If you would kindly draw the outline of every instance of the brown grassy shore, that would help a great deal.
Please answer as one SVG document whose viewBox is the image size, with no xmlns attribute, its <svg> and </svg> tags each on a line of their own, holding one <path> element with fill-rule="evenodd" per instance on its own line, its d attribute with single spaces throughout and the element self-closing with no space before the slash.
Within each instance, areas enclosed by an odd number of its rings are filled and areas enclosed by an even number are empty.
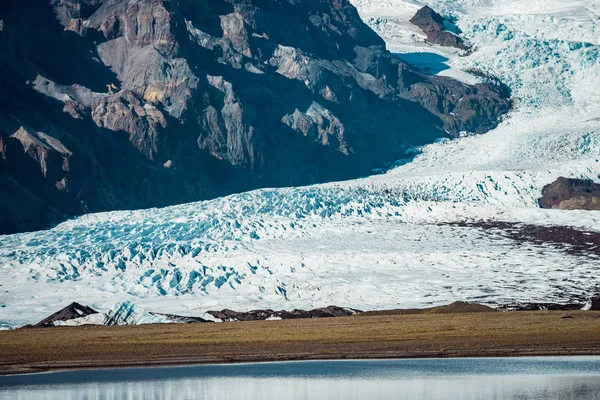
<svg viewBox="0 0 600 400">
<path fill-rule="evenodd" d="M 429 357 L 471 357 L 549 355 L 600 355 L 600 312 L 535 311 L 531 312 L 372 315 L 337 318 L 197 324 L 179 324 L 111 327 L 96 326 L 25 329 L 0 332 L 0 374 L 6 374 L 60 369 L 205 363 L 270 361 L 283 360 L 396 358 Z"/>
</svg>

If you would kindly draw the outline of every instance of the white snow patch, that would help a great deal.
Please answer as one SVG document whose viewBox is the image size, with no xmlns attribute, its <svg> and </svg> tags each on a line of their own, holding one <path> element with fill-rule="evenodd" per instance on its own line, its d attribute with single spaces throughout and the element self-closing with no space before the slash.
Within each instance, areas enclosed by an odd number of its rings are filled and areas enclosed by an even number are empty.
<svg viewBox="0 0 600 400">
<path fill-rule="evenodd" d="M 274 316 L 270 316 L 264 320 L 269 321 L 282 320 L 282 318 L 280 317 Z"/>
</svg>

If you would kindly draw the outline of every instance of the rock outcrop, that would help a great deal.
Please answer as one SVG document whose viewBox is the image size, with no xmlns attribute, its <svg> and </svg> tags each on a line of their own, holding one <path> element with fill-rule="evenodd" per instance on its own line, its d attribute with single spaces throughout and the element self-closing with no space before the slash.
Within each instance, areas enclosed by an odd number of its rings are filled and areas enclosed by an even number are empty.
<svg viewBox="0 0 600 400">
<path fill-rule="evenodd" d="M 452 22 L 436 12 L 428 6 L 423 6 L 410 21 L 413 24 L 419 27 L 427 36 L 427 40 L 431 43 L 447 47 L 454 47 L 463 50 L 469 49 L 469 47 L 459 35 L 460 31 Z"/>
<path fill-rule="evenodd" d="M 354 315 L 363 312 L 359 310 L 334 306 L 328 306 L 328 307 L 306 310 L 295 309 L 291 311 L 275 311 L 270 309 L 264 310 L 256 310 L 245 312 L 239 312 L 227 309 L 219 311 L 208 311 L 207 313 L 216 320 L 224 322 L 235 321 L 246 321 L 269 320 L 292 319 L 319 318 L 341 317 Z"/>
<path fill-rule="evenodd" d="M 579 303 L 569 303 L 565 304 L 551 303 L 525 303 L 521 304 L 516 304 L 503 306 L 502 309 L 506 311 L 574 311 L 582 309 L 583 304 Z"/>
<path fill-rule="evenodd" d="M 594 182 L 590 180 L 571 179 L 560 177 L 553 183 L 544 187 L 542 191 L 542 196 L 539 201 L 540 207 L 545 208 L 568 210 L 600 210 L 600 184 Z"/>
<path fill-rule="evenodd" d="M 162 313 L 150 312 L 152 315 L 163 318 L 167 320 L 171 323 L 181 323 L 186 324 L 199 323 L 203 323 L 212 322 L 199 317 L 189 316 L 184 316 L 173 314 L 166 314 Z"/>
<path fill-rule="evenodd" d="M 34 325 L 34 327 L 45 327 L 54 326 L 57 322 L 61 322 L 86 317 L 91 315 L 98 314 L 98 312 L 91 308 L 87 306 L 82 305 L 76 302 L 71 303 L 71 304 L 46 318 Z"/>
<path fill-rule="evenodd" d="M 108 326 L 127 325 L 159 324 L 164 323 L 200 323 L 211 322 L 199 317 L 194 317 L 160 313 L 147 311 L 128 301 L 118 303 L 106 313 L 101 313 L 89 307 L 75 302 L 39 322 L 33 326 L 29 325 L 25 327 L 77 326 L 86 325 L 104 325 Z"/>
<path fill-rule="evenodd" d="M 357 12 L 347 0 L 210 0 L 144 0 L 5 0 L 0 8 L 0 234 L 35 229 L 69 216 L 105 210 L 143 208 L 201 200 L 260 187 L 298 185 L 363 176 L 383 164 L 405 157 L 410 148 L 464 132 L 482 133 L 496 126 L 500 117 L 512 107 L 506 88 L 495 84 L 466 85 L 444 77 L 425 76 L 391 55 L 382 40 L 360 20 Z"/>
<path fill-rule="evenodd" d="M 596 296 L 591 297 L 589 301 L 585 304 L 584 309 L 585 310 L 596 311 L 600 311 L 600 294 L 594 295 Z"/>
</svg>

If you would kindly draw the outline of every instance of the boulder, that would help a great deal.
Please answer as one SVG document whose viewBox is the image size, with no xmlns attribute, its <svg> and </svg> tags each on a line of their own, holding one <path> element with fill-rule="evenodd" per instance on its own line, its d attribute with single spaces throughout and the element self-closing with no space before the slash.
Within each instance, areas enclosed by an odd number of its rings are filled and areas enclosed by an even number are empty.
<svg viewBox="0 0 600 400">
<path fill-rule="evenodd" d="M 410 21 L 414 25 L 418 26 L 427 36 L 427 40 L 431 43 L 447 47 L 454 47 L 463 50 L 469 49 L 469 47 L 459 35 L 460 31 L 458 29 L 453 23 L 436 12 L 428 6 L 423 6 Z"/>
<path fill-rule="evenodd" d="M 600 184 L 594 182 L 590 180 L 574 179 L 559 177 L 556 181 L 544 187 L 542 191 L 542 196 L 539 200 L 540 207 L 545 208 L 568 210 L 600 210 Z"/>
<path fill-rule="evenodd" d="M 91 315 L 98 314 L 98 312 L 90 307 L 74 302 L 64 308 L 35 324 L 34 327 L 47 327 L 54 326 L 56 322 L 63 321 L 67 321 L 76 319 L 84 317 Z"/>
<path fill-rule="evenodd" d="M 600 294 L 593 296 L 587 303 L 584 307 L 584 310 L 599 311 L 600 311 Z"/>
</svg>

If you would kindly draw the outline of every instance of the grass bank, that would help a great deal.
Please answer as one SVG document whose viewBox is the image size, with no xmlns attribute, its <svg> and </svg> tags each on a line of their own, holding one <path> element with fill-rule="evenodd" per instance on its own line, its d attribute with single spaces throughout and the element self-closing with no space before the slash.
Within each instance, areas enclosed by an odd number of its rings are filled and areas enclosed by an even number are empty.
<svg viewBox="0 0 600 400">
<path fill-rule="evenodd" d="M 193 324 L 174 324 L 106 327 L 102 326 L 62 327 L 0 331 L 0 373 L 5 374 L 42 371 L 57 369 L 208 363 L 353 358 L 357 359 L 380 358 L 520 356 L 539 355 L 600 355 L 600 312 L 584 311 L 534 311 L 530 312 L 500 312 L 392 315 L 366 315 L 335 318 Z"/>
</svg>

